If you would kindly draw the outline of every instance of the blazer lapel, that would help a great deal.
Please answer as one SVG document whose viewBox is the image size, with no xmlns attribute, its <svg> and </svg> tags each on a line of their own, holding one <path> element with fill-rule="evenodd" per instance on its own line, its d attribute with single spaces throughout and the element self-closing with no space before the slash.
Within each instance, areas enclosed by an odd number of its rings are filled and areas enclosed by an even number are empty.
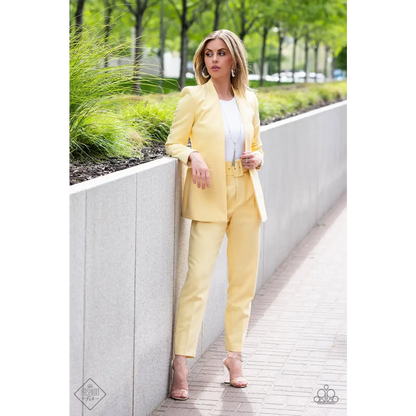
<svg viewBox="0 0 416 416">
<path fill-rule="evenodd" d="M 245 151 L 249 151 L 249 114 L 247 110 L 247 101 L 241 96 L 237 92 L 232 85 L 232 88 L 235 96 L 240 113 L 242 121 L 244 126 L 245 138 Z M 219 99 L 218 94 L 212 81 L 211 77 L 206 84 L 209 86 L 210 93 L 213 97 L 214 103 L 215 101 L 217 106 L 222 116 L 222 112 L 221 105 Z M 225 135 L 224 138 L 225 141 Z"/>
</svg>

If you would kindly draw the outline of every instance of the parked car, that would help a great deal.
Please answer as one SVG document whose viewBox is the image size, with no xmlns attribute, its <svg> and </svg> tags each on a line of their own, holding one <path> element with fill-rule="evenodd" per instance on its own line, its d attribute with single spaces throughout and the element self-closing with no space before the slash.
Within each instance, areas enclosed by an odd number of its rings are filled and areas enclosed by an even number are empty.
<svg viewBox="0 0 416 416">
<path fill-rule="evenodd" d="M 281 82 L 292 82 L 293 78 L 292 77 L 292 72 L 288 71 L 285 71 L 280 73 L 280 78 Z"/>
<path fill-rule="evenodd" d="M 305 82 L 305 78 L 306 72 L 304 71 L 296 71 L 294 75 L 294 81 L 297 82 Z"/>
<path fill-rule="evenodd" d="M 319 82 L 323 82 L 325 80 L 325 76 L 321 73 L 310 72 L 309 75 L 309 81 L 314 82 L 314 81 Z"/>
<path fill-rule="evenodd" d="M 276 73 L 269 75 L 265 75 L 264 78 L 265 80 L 273 82 L 278 82 L 280 78 L 281 82 L 293 82 L 293 71 L 282 71 L 280 74 Z M 325 82 L 325 76 L 321 73 L 309 72 L 309 82 L 314 82 L 315 78 L 317 82 Z M 298 71 L 294 73 L 295 82 L 305 82 L 305 78 L 306 72 L 304 71 Z M 251 79 L 256 79 L 255 77 Z"/>
<path fill-rule="evenodd" d="M 264 79 L 268 81 L 277 82 L 279 80 L 279 76 L 276 72 L 275 74 L 269 75 L 264 76 Z"/>
<path fill-rule="evenodd" d="M 337 80 L 342 80 L 346 79 L 346 71 L 344 71 L 341 69 L 335 69 L 333 72 L 333 78 Z"/>
</svg>

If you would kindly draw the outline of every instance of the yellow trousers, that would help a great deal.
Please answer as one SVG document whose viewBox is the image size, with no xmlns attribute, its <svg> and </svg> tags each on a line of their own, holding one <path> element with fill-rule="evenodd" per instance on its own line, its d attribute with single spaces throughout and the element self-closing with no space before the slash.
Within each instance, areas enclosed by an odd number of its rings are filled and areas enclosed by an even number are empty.
<svg viewBox="0 0 416 416">
<path fill-rule="evenodd" d="M 227 236 L 228 282 L 227 303 L 225 314 L 225 346 L 227 351 L 242 351 L 247 332 L 252 300 L 255 294 L 258 269 L 261 219 L 255 199 L 254 190 L 249 170 L 243 167 L 239 158 L 233 168 L 230 162 L 225 162 L 227 189 L 227 222 L 205 222 L 192 220 L 189 243 L 188 268 L 186 279 L 180 294 L 174 340 L 174 355 L 183 355 L 189 358 L 195 358 L 197 345 L 210 287 L 211 279 L 215 264 L 225 232 Z"/>
</svg>

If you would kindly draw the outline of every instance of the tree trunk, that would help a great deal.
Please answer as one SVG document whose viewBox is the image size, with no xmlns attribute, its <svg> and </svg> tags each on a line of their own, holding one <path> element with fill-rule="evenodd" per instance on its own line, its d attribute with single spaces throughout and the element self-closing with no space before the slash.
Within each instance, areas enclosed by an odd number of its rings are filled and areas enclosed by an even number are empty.
<svg viewBox="0 0 416 416">
<path fill-rule="evenodd" d="M 260 73 L 260 78 L 259 85 L 262 86 L 263 86 L 264 67 L 265 55 L 267 41 L 267 37 L 269 29 L 269 28 L 265 26 L 263 27 L 262 46 L 261 56 Z"/>
<path fill-rule="evenodd" d="M 309 75 L 308 77 L 309 71 L 309 61 L 308 57 L 309 45 L 308 46 L 309 40 L 309 33 L 307 30 L 305 37 L 305 64 L 304 68 L 305 74 L 305 83 L 307 83 L 309 79 Z"/>
<path fill-rule="evenodd" d="M 182 4 L 181 27 L 181 61 L 180 70 L 179 85 L 182 90 L 185 86 L 185 80 L 187 61 L 187 47 L 188 43 L 187 34 L 188 29 L 187 14 L 187 0 L 182 0 Z"/>
<path fill-rule="evenodd" d="M 296 59 L 296 50 L 298 39 L 298 37 L 294 37 L 294 42 L 292 60 L 292 82 L 294 85 L 295 81 L 295 77 Z"/>
<path fill-rule="evenodd" d="M 133 81 L 133 94 L 141 94 L 140 81 L 140 77 L 142 54 L 142 40 L 141 40 L 143 28 L 143 19 L 145 11 L 148 6 L 148 1 L 146 0 L 142 5 L 142 0 L 136 0 L 136 9 L 133 9 L 130 3 L 124 0 L 123 2 L 125 5 L 133 15 L 135 19 L 134 33 L 134 58 Z"/>
<path fill-rule="evenodd" d="M 279 75 L 278 83 L 281 84 L 281 75 L 280 75 L 282 70 L 281 68 L 282 54 L 282 50 L 284 38 L 284 36 L 281 36 L 280 27 L 278 33 L 277 31 L 278 37 L 278 77 Z"/>
<path fill-rule="evenodd" d="M 187 54 L 188 38 L 186 22 L 183 21 L 183 23 L 181 33 L 181 56 L 180 77 L 179 81 L 180 87 L 181 89 L 185 87 L 186 83 L 186 79 L 187 59 Z"/>
<path fill-rule="evenodd" d="M 244 38 L 246 34 L 245 30 L 246 24 L 246 16 L 245 9 L 243 6 L 240 10 L 241 24 L 241 28 L 239 36 L 242 42 L 244 41 Z"/>
<path fill-rule="evenodd" d="M 77 8 L 75 14 L 75 19 L 76 33 L 77 35 L 81 33 L 82 32 L 83 16 L 83 15 L 85 0 L 78 0 L 77 3 Z"/>
<path fill-rule="evenodd" d="M 318 56 L 319 46 L 319 42 L 317 42 L 314 48 L 315 70 L 315 83 L 317 83 L 318 65 Z"/>
<path fill-rule="evenodd" d="M 221 0 L 215 0 L 215 10 L 214 21 L 214 25 L 213 29 L 214 31 L 219 30 L 220 16 L 220 10 Z"/>
<path fill-rule="evenodd" d="M 164 69 L 164 55 L 165 45 L 166 33 L 164 27 L 164 0 L 161 0 L 161 5 L 160 26 L 160 48 L 159 53 L 161 69 L 160 75 L 159 86 L 159 93 L 163 93 L 163 89 Z"/>
<path fill-rule="evenodd" d="M 143 15 L 138 11 L 136 16 L 135 35 L 134 61 L 133 80 L 133 92 L 137 95 L 141 93 L 140 82 L 140 65 L 141 57 L 140 55 L 142 46 L 141 42 L 142 28 L 142 23 Z"/>
<path fill-rule="evenodd" d="M 328 79 L 328 68 L 327 64 L 329 56 L 329 51 L 330 49 L 328 45 L 325 45 L 325 56 L 324 67 L 323 72 L 326 79 Z"/>
<path fill-rule="evenodd" d="M 108 39 L 111 29 L 111 16 L 113 8 L 114 7 L 113 0 L 105 0 L 104 2 L 106 10 L 105 13 L 105 31 L 104 40 L 106 47 L 108 43 Z M 108 67 L 108 57 L 106 53 L 104 60 L 104 67 Z"/>
</svg>

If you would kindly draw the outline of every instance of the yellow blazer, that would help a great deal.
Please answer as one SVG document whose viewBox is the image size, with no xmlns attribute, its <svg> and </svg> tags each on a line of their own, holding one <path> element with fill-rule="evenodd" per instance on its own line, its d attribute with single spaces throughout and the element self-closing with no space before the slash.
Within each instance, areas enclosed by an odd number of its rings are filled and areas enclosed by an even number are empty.
<svg viewBox="0 0 416 416">
<path fill-rule="evenodd" d="M 169 156 L 177 158 L 188 167 L 183 191 L 182 212 L 182 217 L 206 222 L 227 221 L 227 204 L 225 158 L 225 140 L 222 110 L 218 95 L 211 78 L 204 85 L 188 86 L 182 89 L 168 137 L 165 145 L 166 151 Z M 233 86 L 234 93 L 245 128 L 245 150 L 259 153 L 262 157 L 262 165 L 264 156 L 260 134 L 260 122 L 257 95 L 253 92 L 246 89 L 246 98 L 237 94 Z M 210 187 L 200 188 L 192 182 L 192 169 L 188 163 L 189 154 L 195 150 L 199 152 L 208 166 L 210 177 Z M 263 223 L 267 218 L 262 188 L 257 171 L 261 166 L 249 170 L 251 179 L 254 187 L 256 203 Z M 191 147 L 187 146 L 189 136 L 191 140 Z"/>
</svg>

